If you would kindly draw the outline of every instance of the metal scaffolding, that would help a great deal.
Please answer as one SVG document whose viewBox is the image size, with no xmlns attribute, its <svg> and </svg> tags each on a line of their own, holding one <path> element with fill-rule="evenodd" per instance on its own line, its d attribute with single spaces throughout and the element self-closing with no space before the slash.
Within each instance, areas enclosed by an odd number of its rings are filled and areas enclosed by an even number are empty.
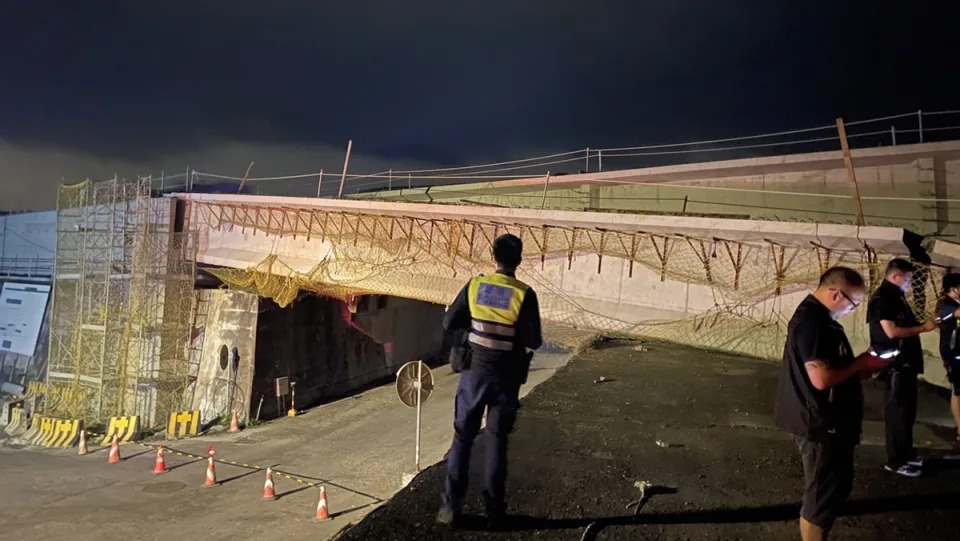
<svg viewBox="0 0 960 541">
<path fill-rule="evenodd" d="M 194 259 L 189 252 L 196 247 L 189 234 L 174 232 L 174 202 L 169 199 L 150 199 L 150 180 L 122 181 L 116 179 L 96 183 L 88 182 L 61 187 L 58 202 L 58 233 L 51 314 L 50 353 L 44 409 L 49 414 L 98 422 L 113 416 L 140 415 L 143 427 L 164 423 L 169 412 L 178 409 L 189 378 L 188 350 L 193 304 Z"/>
</svg>

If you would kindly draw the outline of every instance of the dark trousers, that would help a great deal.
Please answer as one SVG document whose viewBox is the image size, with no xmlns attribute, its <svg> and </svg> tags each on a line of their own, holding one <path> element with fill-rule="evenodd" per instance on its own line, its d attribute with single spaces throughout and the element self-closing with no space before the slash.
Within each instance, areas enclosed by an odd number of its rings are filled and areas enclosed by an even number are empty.
<svg viewBox="0 0 960 541">
<path fill-rule="evenodd" d="M 794 440 L 800 451 L 804 474 L 804 491 L 802 500 L 801 517 L 809 522 L 822 528 L 830 528 L 851 493 L 854 476 L 854 452 L 856 445 L 854 440 L 829 435 L 822 440 L 814 441 L 794 436 Z"/>
<path fill-rule="evenodd" d="M 483 497 L 488 513 L 505 513 L 505 484 L 507 473 L 507 455 L 508 435 L 512 431 L 518 406 L 519 385 L 506 381 L 501 377 L 471 370 L 462 371 L 455 402 L 454 439 L 446 460 L 447 471 L 445 483 L 444 505 L 458 514 L 462 509 L 467 489 L 470 457 L 473 443 L 479 431 L 484 410 L 488 410 L 485 439 Z"/>
<path fill-rule="evenodd" d="M 913 426 L 916 420 L 918 392 L 918 380 L 916 371 L 907 369 L 889 371 L 886 379 L 884 417 L 886 433 L 886 448 L 888 464 L 892 466 L 902 466 L 909 460 L 916 458 L 916 452 L 913 446 Z"/>
</svg>

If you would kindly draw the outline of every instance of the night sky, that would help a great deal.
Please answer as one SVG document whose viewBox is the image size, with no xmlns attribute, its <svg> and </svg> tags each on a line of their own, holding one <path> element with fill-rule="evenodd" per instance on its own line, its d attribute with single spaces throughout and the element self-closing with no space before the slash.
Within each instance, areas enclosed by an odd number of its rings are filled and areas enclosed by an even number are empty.
<svg viewBox="0 0 960 541">
<path fill-rule="evenodd" d="M 59 181 L 184 170 L 185 166 L 239 176 L 254 159 L 258 175 L 340 169 L 346 140 L 354 139 L 356 173 L 409 165 L 446 166 L 516 158 L 579 148 L 650 144 L 742 135 L 830 124 L 836 116 L 856 119 L 923 110 L 960 109 L 960 2 L 897 2 L 893 10 L 876 1 L 701 0 L 543 1 L 373 0 L 284 2 L 191 0 L 94 2 L 84 1 L 0 0 L 0 208 L 52 208 L 54 188 Z"/>
</svg>

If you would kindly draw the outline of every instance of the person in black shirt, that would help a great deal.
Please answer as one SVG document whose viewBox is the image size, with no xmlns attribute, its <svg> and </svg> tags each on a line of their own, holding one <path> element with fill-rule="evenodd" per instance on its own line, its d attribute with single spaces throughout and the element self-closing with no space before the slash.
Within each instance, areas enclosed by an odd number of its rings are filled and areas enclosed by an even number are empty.
<svg viewBox="0 0 960 541">
<path fill-rule="evenodd" d="M 949 273 L 943 279 L 943 298 L 937 318 L 940 326 L 940 340 L 939 349 L 948 377 L 953 389 L 951 400 L 951 409 L 957 428 L 956 442 L 960 443 L 960 318 L 960 277 L 960 273 Z"/>
<path fill-rule="evenodd" d="M 842 326 L 835 320 L 856 309 L 865 297 L 865 286 L 862 276 L 850 268 L 834 266 L 822 275 L 817 289 L 803 300 L 789 322 L 781 372 L 779 378 L 775 414 L 776 424 L 792 434 L 801 454 L 805 482 L 800 521 L 801 538 L 805 541 L 826 539 L 841 506 L 851 493 L 854 472 L 853 463 L 854 450 L 860 439 L 863 408 L 861 377 L 887 364 L 868 351 L 855 358 Z"/>
<path fill-rule="evenodd" d="M 918 374 L 923 374 L 923 355 L 919 335 L 936 329 L 937 323 L 932 320 L 920 325 L 905 297 L 905 292 L 909 290 L 915 269 L 914 265 L 905 259 L 896 258 L 890 261 L 887 267 L 884 280 L 869 300 L 867 317 L 871 346 L 875 352 L 898 352 L 884 374 L 885 380 L 884 418 L 886 433 L 887 470 L 908 477 L 919 477 L 923 463 L 913 446 L 913 426 L 916 418 L 918 387 Z"/>
</svg>

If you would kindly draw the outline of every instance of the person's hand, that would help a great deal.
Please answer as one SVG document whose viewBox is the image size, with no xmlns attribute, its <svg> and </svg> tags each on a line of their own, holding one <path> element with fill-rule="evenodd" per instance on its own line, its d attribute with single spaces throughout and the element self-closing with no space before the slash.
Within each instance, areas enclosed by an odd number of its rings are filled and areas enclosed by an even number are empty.
<svg viewBox="0 0 960 541">
<path fill-rule="evenodd" d="M 877 372 L 887 367 L 896 358 L 884 359 L 876 355 L 871 351 L 868 350 L 857 357 L 856 362 L 860 363 L 861 371 L 872 373 Z"/>
<path fill-rule="evenodd" d="M 921 332 L 929 332 L 938 328 L 939 322 L 937 319 L 930 319 L 924 323 L 921 327 Z"/>
</svg>

